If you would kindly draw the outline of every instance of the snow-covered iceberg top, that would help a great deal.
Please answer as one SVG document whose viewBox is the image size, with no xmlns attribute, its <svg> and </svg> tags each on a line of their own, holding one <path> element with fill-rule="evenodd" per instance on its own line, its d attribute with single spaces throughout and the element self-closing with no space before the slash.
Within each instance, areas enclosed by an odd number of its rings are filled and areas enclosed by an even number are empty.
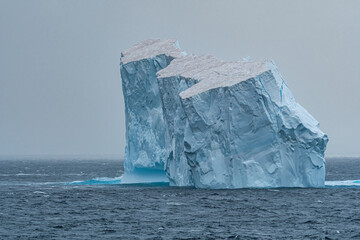
<svg viewBox="0 0 360 240">
<path fill-rule="evenodd" d="M 144 59 L 149 59 L 163 54 L 175 58 L 184 56 L 186 53 L 180 50 L 177 40 L 175 39 L 162 40 L 158 39 L 148 39 L 134 46 L 127 50 L 122 52 L 121 62 L 124 64 L 131 62 L 138 61 Z"/>
<path fill-rule="evenodd" d="M 272 60 L 256 61 L 246 59 L 228 62 L 222 61 L 211 55 L 196 56 L 183 54 L 175 39 L 162 41 L 158 40 L 147 40 L 124 52 L 121 59 L 121 72 L 126 109 L 126 133 L 125 170 L 124 181 L 138 182 L 148 181 L 168 181 L 175 186 L 194 186 L 200 188 L 282 187 L 323 187 L 325 178 L 325 163 L 324 156 L 328 138 L 319 128 L 319 123 L 302 107 L 297 103 Z"/>
<path fill-rule="evenodd" d="M 228 62 L 224 63 L 216 67 L 211 69 L 212 70 L 205 73 L 192 76 L 189 72 L 188 77 L 204 80 L 184 91 L 180 94 L 181 98 L 187 98 L 215 88 L 224 87 L 228 87 L 238 83 L 245 80 L 255 77 L 260 74 L 270 69 L 266 61 L 250 61 L 238 60 L 240 61 Z"/>
</svg>

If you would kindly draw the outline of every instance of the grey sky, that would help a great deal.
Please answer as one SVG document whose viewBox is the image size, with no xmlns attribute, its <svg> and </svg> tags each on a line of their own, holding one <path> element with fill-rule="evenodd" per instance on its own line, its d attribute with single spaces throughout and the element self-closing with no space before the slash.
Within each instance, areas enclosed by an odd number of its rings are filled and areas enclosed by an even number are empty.
<svg viewBox="0 0 360 240">
<path fill-rule="evenodd" d="M 197 54 L 211 53 L 224 60 L 231 60 L 249 56 L 254 59 L 269 58 L 274 59 L 298 102 L 306 108 L 321 124 L 321 129 L 328 134 L 330 139 L 326 155 L 360 155 L 359 137 L 360 133 L 360 95 L 358 91 L 360 84 L 360 1 L 345 0 L 303 1 L 267 1 L 208 1 L 167 1 L 88 1 L 34 1 L 0 0 L 0 155 L 19 154 L 123 154 L 125 145 L 124 109 L 119 70 L 120 52 L 147 38 L 177 38 L 185 51 Z"/>
</svg>

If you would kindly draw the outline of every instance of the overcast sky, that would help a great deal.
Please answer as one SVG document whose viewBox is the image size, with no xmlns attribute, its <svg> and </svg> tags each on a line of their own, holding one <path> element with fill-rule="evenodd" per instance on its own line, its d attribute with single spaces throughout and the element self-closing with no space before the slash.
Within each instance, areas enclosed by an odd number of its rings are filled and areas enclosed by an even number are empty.
<svg viewBox="0 0 360 240">
<path fill-rule="evenodd" d="M 119 69 L 120 52 L 147 38 L 178 38 L 181 48 L 190 53 L 200 54 L 211 53 L 224 60 L 232 60 L 250 56 L 254 59 L 273 58 L 298 102 L 306 108 L 321 124 L 321 129 L 329 135 L 327 155 L 360 155 L 360 96 L 359 92 L 360 82 L 360 1 L 345 0 L 303 1 L 274 0 L 222 1 L 167 1 L 88 1 L 34 1 L 0 0 L 0 155 L 25 154 L 123 154 L 125 146 L 124 106 Z"/>
</svg>

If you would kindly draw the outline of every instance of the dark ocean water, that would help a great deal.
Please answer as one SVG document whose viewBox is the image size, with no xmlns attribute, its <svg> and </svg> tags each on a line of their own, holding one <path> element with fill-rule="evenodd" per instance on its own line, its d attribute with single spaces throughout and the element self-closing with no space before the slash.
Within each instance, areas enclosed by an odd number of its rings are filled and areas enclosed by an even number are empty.
<svg viewBox="0 0 360 240">
<path fill-rule="evenodd" d="M 0 239 L 360 239 L 360 188 L 352 187 L 345 187 L 314 189 L 250 189 L 228 190 L 204 190 L 163 186 L 105 184 L 91 185 L 95 183 L 117 183 L 117 177 L 121 175 L 123 167 L 121 161 L 105 160 L 92 161 L 80 160 L 27 160 L 19 161 L 0 160 Z M 339 159 L 327 160 L 327 181 L 355 180 L 360 178 L 360 159 Z M 86 181 L 81 185 L 68 185 L 75 181 Z"/>
</svg>

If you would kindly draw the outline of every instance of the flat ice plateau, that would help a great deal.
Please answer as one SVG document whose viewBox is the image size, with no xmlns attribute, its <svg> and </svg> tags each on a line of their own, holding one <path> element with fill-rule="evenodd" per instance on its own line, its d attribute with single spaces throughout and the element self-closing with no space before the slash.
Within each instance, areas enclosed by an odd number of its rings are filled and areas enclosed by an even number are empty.
<svg viewBox="0 0 360 240">
<path fill-rule="evenodd" d="M 175 38 L 167 40 L 147 40 L 138 44 L 122 53 L 120 67 L 125 104 L 126 128 L 125 173 L 121 180 L 124 183 L 153 182 L 168 182 L 173 186 L 193 186 L 197 188 L 253 188 L 276 187 L 325 187 L 325 162 L 324 158 L 328 137 L 319 128 L 319 123 L 301 106 L 297 103 L 273 61 L 269 60 L 254 61 L 246 59 L 228 62 L 220 60 L 210 55 L 195 56 L 181 51 Z"/>
</svg>

